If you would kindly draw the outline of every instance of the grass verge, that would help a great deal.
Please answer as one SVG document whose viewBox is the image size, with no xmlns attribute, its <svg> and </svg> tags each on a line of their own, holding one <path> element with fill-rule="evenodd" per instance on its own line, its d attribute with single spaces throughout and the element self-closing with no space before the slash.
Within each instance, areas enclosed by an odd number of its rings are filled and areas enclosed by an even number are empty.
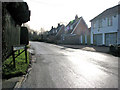
<svg viewBox="0 0 120 90">
<path fill-rule="evenodd" d="M 25 61 L 26 63 L 25 58 L 25 52 L 24 52 L 21 54 L 16 58 L 15 57 L 16 64 L 16 68 L 13 67 L 13 61 L 12 63 L 13 59 L 12 56 L 11 56 L 1 64 L 3 65 L 2 68 L 2 77 L 3 79 L 7 79 L 13 77 L 22 75 L 26 74 L 29 64 L 29 54 L 27 51 L 27 59 L 28 63 L 26 65 Z M 18 52 L 14 53 L 17 54 L 18 54 Z M 21 49 L 20 52 L 22 51 Z M 9 63 L 12 62 L 11 64 Z"/>
</svg>

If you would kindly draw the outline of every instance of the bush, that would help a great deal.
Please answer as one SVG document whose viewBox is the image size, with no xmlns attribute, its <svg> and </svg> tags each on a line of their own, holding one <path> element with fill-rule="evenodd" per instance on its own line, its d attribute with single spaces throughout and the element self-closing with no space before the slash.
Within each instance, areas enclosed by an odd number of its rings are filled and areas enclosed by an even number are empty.
<svg viewBox="0 0 120 90">
<path fill-rule="evenodd" d="M 109 49 L 111 54 L 115 55 L 116 56 L 120 56 L 120 45 L 110 45 L 110 49 Z"/>
<path fill-rule="evenodd" d="M 116 50 L 115 51 L 115 46 L 114 45 L 110 45 L 110 52 L 115 52 Z"/>
<path fill-rule="evenodd" d="M 118 45 L 118 56 L 120 56 L 120 45 Z"/>
</svg>

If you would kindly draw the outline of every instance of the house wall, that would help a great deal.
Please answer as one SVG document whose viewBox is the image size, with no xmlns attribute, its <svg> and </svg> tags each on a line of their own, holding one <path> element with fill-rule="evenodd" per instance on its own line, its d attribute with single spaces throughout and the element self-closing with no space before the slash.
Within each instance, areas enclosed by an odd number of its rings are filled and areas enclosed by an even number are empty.
<svg viewBox="0 0 120 90">
<path fill-rule="evenodd" d="M 90 36 L 89 38 L 90 34 L 90 31 L 89 33 L 88 28 L 84 20 L 82 19 L 81 19 L 78 25 L 75 29 L 73 33 L 74 34 L 79 35 L 79 44 L 89 44 L 90 40 L 89 42 L 90 38 L 89 40 Z"/>
<path fill-rule="evenodd" d="M 96 19 L 91 22 L 91 44 L 93 44 L 93 35 L 96 34 L 102 34 L 102 43 L 104 46 L 105 42 L 105 34 L 108 33 L 113 33 L 118 32 L 118 15 L 115 14 L 110 16 L 112 16 L 112 26 L 108 26 L 107 24 L 107 20 L 109 16 L 107 17 L 102 18 L 102 27 L 100 28 L 98 27 L 98 23 L 100 19 Z M 96 22 L 95 25 L 97 27 L 93 28 L 93 23 Z"/>
<path fill-rule="evenodd" d="M 83 20 L 84 19 L 81 19 L 73 34 L 80 35 L 84 34 L 88 34 L 88 28 Z"/>
<path fill-rule="evenodd" d="M 119 13 L 118 20 L 118 32 L 117 37 L 118 35 L 117 41 L 118 39 L 118 44 L 120 44 L 120 15 Z"/>
</svg>

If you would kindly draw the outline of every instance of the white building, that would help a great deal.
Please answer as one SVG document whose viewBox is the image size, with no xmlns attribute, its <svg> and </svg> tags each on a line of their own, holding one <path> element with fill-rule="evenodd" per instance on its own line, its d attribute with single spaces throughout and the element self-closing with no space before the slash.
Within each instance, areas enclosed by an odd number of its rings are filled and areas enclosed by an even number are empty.
<svg viewBox="0 0 120 90">
<path fill-rule="evenodd" d="M 104 45 L 109 46 L 111 44 L 120 44 L 120 10 L 119 12 L 120 8 L 120 5 L 116 5 L 118 6 L 115 6 L 106 10 L 91 20 L 90 19 L 91 23 L 91 44 L 98 45 Z"/>
</svg>

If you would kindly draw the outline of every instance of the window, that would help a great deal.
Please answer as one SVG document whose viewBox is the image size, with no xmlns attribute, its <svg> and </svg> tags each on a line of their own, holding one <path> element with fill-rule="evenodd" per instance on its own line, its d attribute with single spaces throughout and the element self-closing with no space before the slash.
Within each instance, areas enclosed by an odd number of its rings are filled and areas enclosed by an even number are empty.
<svg viewBox="0 0 120 90">
<path fill-rule="evenodd" d="M 93 29 L 95 29 L 96 28 L 95 23 L 94 21 L 93 23 Z"/>
<path fill-rule="evenodd" d="M 67 27 L 67 31 L 70 29 L 68 25 Z"/>
<path fill-rule="evenodd" d="M 108 17 L 107 21 L 108 25 L 108 26 L 112 26 L 112 17 Z"/>
<path fill-rule="evenodd" d="M 101 28 L 102 28 L 102 19 L 100 19 L 98 23 L 98 27 Z"/>
</svg>

